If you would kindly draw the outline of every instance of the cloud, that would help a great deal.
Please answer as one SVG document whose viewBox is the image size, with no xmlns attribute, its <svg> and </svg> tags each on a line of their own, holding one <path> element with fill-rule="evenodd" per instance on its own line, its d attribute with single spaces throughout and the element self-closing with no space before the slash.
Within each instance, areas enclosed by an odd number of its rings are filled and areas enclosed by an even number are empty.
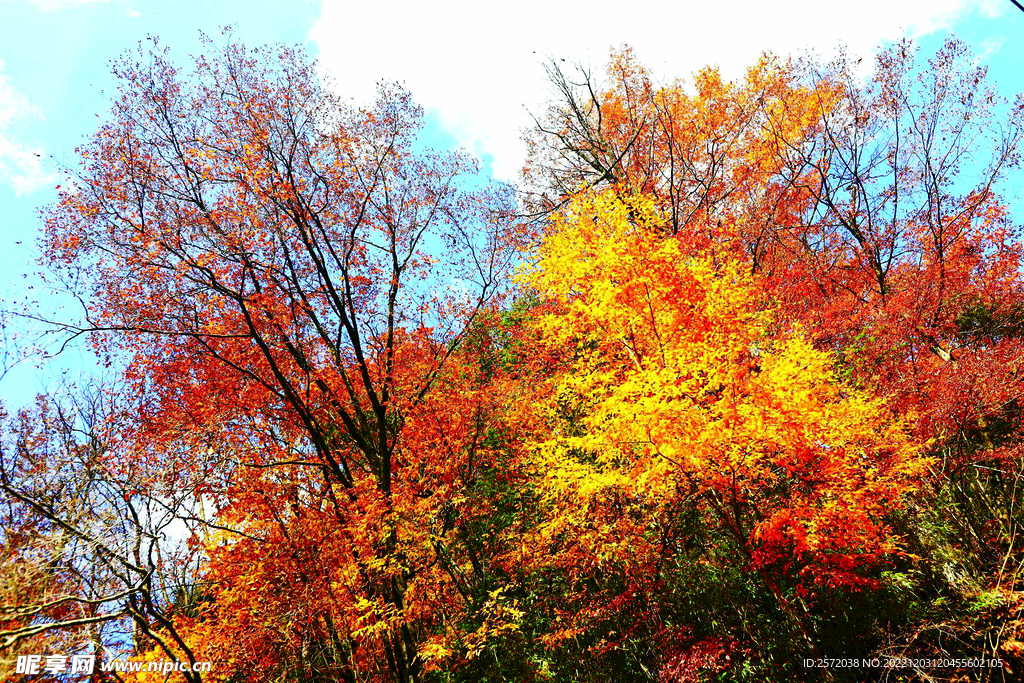
<svg viewBox="0 0 1024 683">
<path fill-rule="evenodd" d="M 11 135 L 10 129 L 16 121 L 30 117 L 42 118 L 41 112 L 11 85 L 9 78 L 3 73 L 4 63 L 0 60 L 0 182 L 9 185 L 18 195 L 34 191 L 56 181 L 57 175 L 44 168 L 42 152 L 28 147 Z"/>
<path fill-rule="evenodd" d="M 525 157 L 519 131 L 531 123 L 527 111 L 539 111 L 547 91 L 542 64 L 545 56 L 588 62 L 596 69 L 602 69 L 611 47 L 629 43 L 645 65 L 664 78 L 689 75 L 703 65 L 717 63 L 727 74 L 736 75 L 765 49 L 783 55 L 811 48 L 827 54 L 843 41 L 854 54 L 871 54 L 880 43 L 907 34 L 914 37 L 945 29 L 972 11 L 992 16 L 1004 10 L 999 0 L 864 0 L 855 4 L 814 0 L 761 1 L 741 0 L 723 4 L 694 1 L 636 0 L 626 3 L 603 0 L 526 0 L 498 3 L 458 0 L 398 0 L 388 3 L 324 0 L 321 16 L 310 31 L 322 64 L 344 92 L 359 101 L 370 101 L 376 80 L 402 80 L 421 104 L 437 112 L 444 127 L 475 153 L 493 155 L 496 176 L 514 180 Z"/>
<path fill-rule="evenodd" d="M 979 45 L 980 53 L 978 56 L 981 60 L 985 60 L 997 54 L 1001 49 L 1005 43 L 1005 39 L 1001 37 L 983 39 Z"/>
</svg>

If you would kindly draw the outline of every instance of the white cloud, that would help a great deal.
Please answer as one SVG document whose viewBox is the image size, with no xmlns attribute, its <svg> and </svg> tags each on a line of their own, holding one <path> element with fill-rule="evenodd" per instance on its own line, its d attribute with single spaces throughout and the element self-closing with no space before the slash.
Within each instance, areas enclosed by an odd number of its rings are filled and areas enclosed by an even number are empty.
<svg viewBox="0 0 1024 683">
<path fill-rule="evenodd" d="M 519 131 L 531 123 L 526 110 L 538 111 L 547 91 L 541 64 L 545 56 L 588 62 L 597 70 L 603 69 L 610 47 L 629 43 L 645 65 L 664 78 L 687 76 L 705 64 L 718 63 L 727 74 L 736 75 L 764 50 L 787 54 L 810 48 L 827 53 L 843 41 L 854 54 L 871 54 L 879 43 L 906 34 L 917 36 L 944 29 L 969 12 L 997 15 L 1006 3 L 989 0 L 863 0 L 855 4 L 814 0 L 761 1 L 745 0 L 717 4 L 701 0 L 636 0 L 629 2 L 542 0 L 494 3 L 460 0 L 400 0 L 384 3 L 324 0 L 321 17 L 310 31 L 322 63 L 345 93 L 368 102 L 379 79 L 403 81 L 419 103 L 439 113 L 443 124 L 474 152 L 494 155 L 497 176 L 514 180 L 524 157 Z"/>
<path fill-rule="evenodd" d="M 1001 49 L 1005 43 L 1005 39 L 1001 37 L 983 39 L 979 45 L 980 51 L 979 58 L 984 60 L 997 54 Z"/>
<path fill-rule="evenodd" d="M 11 85 L 9 78 L 3 72 L 4 64 L 0 60 L 0 181 L 12 187 L 18 195 L 24 194 L 55 182 L 57 175 L 44 169 L 42 152 L 28 147 L 11 135 L 9 130 L 12 124 L 21 119 L 29 117 L 41 117 L 41 112 Z"/>
</svg>

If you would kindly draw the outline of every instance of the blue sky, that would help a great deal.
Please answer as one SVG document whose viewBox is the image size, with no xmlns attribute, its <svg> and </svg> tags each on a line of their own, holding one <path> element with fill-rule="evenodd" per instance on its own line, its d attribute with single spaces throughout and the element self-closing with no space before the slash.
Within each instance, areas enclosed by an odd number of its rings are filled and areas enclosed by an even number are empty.
<svg viewBox="0 0 1024 683">
<path fill-rule="evenodd" d="M 223 25 L 236 24 L 238 37 L 250 44 L 270 42 L 307 43 L 310 27 L 320 13 L 317 3 L 259 0 L 214 3 L 191 0 L 165 0 L 158 2 L 33 3 L 0 1 L 0 96 L 13 90 L 19 112 L 0 131 L 0 135 L 18 147 L 15 161 L 0 159 L 0 295 L 6 308 L 29 297 L 51 309 L 57 302 L 34 277 L 40 207 L 54 200 L 55 164 L 74 160 L 74 148 L 93 132 L 109 107 L 109 94 L 117 90 L 109 70 L 109 63 L 148 35 L 156 35 L 181 58 L 198 51 L 200 30 L 215 35 Z M 0 396 L 9 406 L 22 404 L 43 388 L 53 385 L 68 368 L 73 378 L 81 367 L 95 367 L 89 355 L 74 347 L 63 358 L 39 368 L 29 363 L 15 368 L 0 380 Z M 38 169 L 19 163 L 25 153 L 40 154 Z M 5 121 L 0 103 L 0 126 Z"/>
<path fill-rule="evenodd" d="M 230 0 L 222 2 L 183 0 L 0 0 L 0 295 L 4 308 L 41 291 L 34 277 L 39 208 L 52 201 L 57 180 L 54 159 L 72 161 L 74 147 L 93 131 L 109 105 L 106 94 L 117 90 L 107 64 L 148 35 L 156 35 L 182 59 L 198 50 L 200 30 L 215 35 L 223 25 L 235 24 L 237 37 L 249 44 L 272 42 L 301 43 L 318 56 L 341 89 L 364 101 L 379 78 L 403 80 L 428 111 L 428 137 L 434 145 L 465 146 L 485 159 L 487 172 L 512 180 L 523 158 L 518 133 L 547 95 L 540 64 L 545 55 L 587 62 L 599 68 L 610 47 L 627 42 L 635 47 L 641 60 L 665 78 L 688 75 L 705 63 L 716 63 L 733 75 L 765 48 L 782 54 L 808 48 L 827 55 L 841 40 L 856 54 L 864 54 L 906 33 L 932 52 L 951 30 L 970 43 L 1006 95 L 1024 91 L 1024 15 L 1007 0 L 865 0 L 857 5 L 791 0 L 770 3 L 740 0 L 720 9 L 705 2 L 639 1 L 628 3 L 528 0 L 496 6 L 467 1 L 366 3 L 337 0 Z M 21 404 L 66 368 L 76 370 L 89 362 L 74 351 L 62 361 L 47 367 L 20 366 L 0 380 L 0 397 L 10 405 Z"/>
</svg>

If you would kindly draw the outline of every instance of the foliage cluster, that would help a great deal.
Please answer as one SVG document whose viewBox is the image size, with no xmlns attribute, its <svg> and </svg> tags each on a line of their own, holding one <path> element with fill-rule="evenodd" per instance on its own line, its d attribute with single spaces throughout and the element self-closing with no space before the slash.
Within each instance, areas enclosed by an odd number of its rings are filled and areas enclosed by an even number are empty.
<svg viewBox="0 0 1024 683">
<path fill-rule="evenodd" d="M 178 673 L 189 683 L 256 681 L 567 681 L 1007 680 L 1024 672 L 1024 514 L 1016 496 L 1024 496 L 1024 242 L 1001 188 L 1019 167 L 1024 101 L 1006 102 L 962 44 L 952 39 L 927 62 L 905 41 L 880 54 L 870 78 L 844 56 L 830 63 L 764 57 L 732 83 L 713 68 L 660 86 L 627 48 L 613 53 L 605 78 L 550 67 L 555 96 L 527 136 L 530 154 L 518 189 L 480 182 L 468 155 L 424 150 L 416 141 L 423 114 L 401 88 L 382 88 L 372 107 L 346 105 L 297 49 L 213 45 L 184 72 L 157 46 L 115 66 L 123 88 L 108 119 L 79 153 L 75 180 L 45 212 L 44 263 L 83 303 L 83 320 L 53 324 L 55 334 L 82 335 L 118 369 L 116 382 L 51 395 L 0 423 L 0 644 L 7 658 L 34 650 L 215 663 L 211 673 Z M 806 658 L 1002 658 L 995 668 L 807 669 Z M 157 680 L 145 671 L 122 679 Z"/>
</svg>

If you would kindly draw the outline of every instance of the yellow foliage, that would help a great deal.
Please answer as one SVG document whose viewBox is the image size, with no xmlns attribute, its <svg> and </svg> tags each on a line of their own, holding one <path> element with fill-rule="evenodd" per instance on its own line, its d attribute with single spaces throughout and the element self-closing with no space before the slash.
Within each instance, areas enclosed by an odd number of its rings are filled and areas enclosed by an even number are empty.
<svg viewBox="0 0 1024 683">
<path fill-rule="evenodd" d="M 912 486 L 925 464 L 905 434 L 905 425 L 891 416 L 881 401 L 839 383 L 833 373 L 831 356 L 814 348 L 800 327 L 777 320 L 745 264 L 691 252 L 681 239 L 664 235 L 655 205 L 641 196 L 627 199 L 610 192 L 580 195 L 552 220 L 535 265 L 520 274 L 523 281 L 536 289 L 548 306 L 536 327 L 543 346 L 569 360 L 568 370 L 553 378 L 553 402 L 544 408 L 554 436 L 536 445 L 534 466 L 541 475 L 545 499 L 555 512 L 539 529 L 544 542 L 575 536 L 575 549 L 592 553 L 598 563 L 639 549 L 651 525 L 628 520 L 656 520 L 682 496 L 693 496 L 733 534 L 754 566 L 763 567 L 788 556 L 802 560 L 805 572 L 821 582 L 847 582 L 858 565 L 898 549 L 881 519 Z"/>
</svg>

